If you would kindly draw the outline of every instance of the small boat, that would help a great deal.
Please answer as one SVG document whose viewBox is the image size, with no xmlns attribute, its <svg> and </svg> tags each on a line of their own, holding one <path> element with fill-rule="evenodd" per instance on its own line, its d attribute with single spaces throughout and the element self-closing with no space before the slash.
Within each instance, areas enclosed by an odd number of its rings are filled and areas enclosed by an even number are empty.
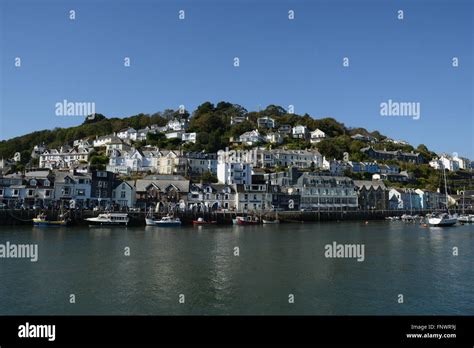
<svg viewBox="0 0 474 348">
<path fill-rule="evenodd" d="M 451 226 L 455 225 L 458 221 L 457 217 L 456 215 L 452 215 L 448 213 L 444 213 L 440 214 L 432 214 L 428 219 L 428 221 L 429 225 L 442 227 L 445 226 Z"/>
<path fill-rule="evenodd" d="M 458 216 L 458 220 L 459 222 L 468 223 L 474 223 L 474 214 L 470 214 L 468 215 L 466 214 Z"/>
<path fill-rule="evenodd" d="M 169 216 L 165 216 L 160 219 L 155 219 L 151 217 L 149 217 L 145 218 L 146 224 L 148 226 L 170 227 L 176 227 L 181 226 L 181 220 L 178 218 L 172 218 L 174 217 L 167 215 Z"/>
<path fill-rule="evenodd" d="M 120 225 L 127 226 L 130 220 L 127 213 L 103 213 L 103 214 L 99 214 L 97 217 L 87 218 L 84 220 L 88 221 L 90 226 L 97 225 Z"/>
<path fill-rule="evenodd" d="M 249 216 L 245 217 L 243 217 L 239 216 L 238 218 L 237 216 L 237 225 L 256 225 L 260 224 L 260 221 L 257 219 L 259 218 Z"/>
<path fill-rule="evenodd" d="M 59 220 L 47 220 L 47 216 L 45 214 L 41 213 L 35 218 L 33 218 L 33 225 L 36 226 L 66 226 L 67 224 L 67 220 L 63 218 Z M 62 216 L 63 215 L 58 216 L 61 218 Z"/>
<path fill-rule="evenodd" d="M 200 225 L 215 224 L 218 222 L 216 221 L 205 221 L 204 218 L 200 217 L 196 220 L 193 220 L 193 225 L 198 226 Z"/>
<path fill-rule="evenodd" d="M 278 219 L 270 220 L 262 219 L 263 224 L 279 224 L 280 222 L 280 220 Z"/>
</svg>

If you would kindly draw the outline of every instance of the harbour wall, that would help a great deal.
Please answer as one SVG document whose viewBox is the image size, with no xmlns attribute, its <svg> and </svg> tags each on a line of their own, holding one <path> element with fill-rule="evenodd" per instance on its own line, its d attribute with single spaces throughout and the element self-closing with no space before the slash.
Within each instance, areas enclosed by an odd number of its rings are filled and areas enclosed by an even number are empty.
<svg viewBox="0 0 474 348">
<path fill-rule="evenodd" d="M 210 212 L 178 211 L 173 215 L 180 218 L 183 224 L 191 224 L 200 217 L 208 221 L 217 221 L 218 224 L 232 224 L 232 220 L 239 216 L 246 216 L 248 215 L 270 220 L 278 218 L 282 223 L 297 223 L 327 221 L 357 221 L 382 220 L 387 217 L 400 216 L 404 214 L 425 216 L 433 210 L 374 210 L 366 211 L 354 210 L 352 211 L 291 211 L 269 212 L 251 212 L 247 213 L 241 212 L 220 211 Z M 32 225 L 32 219 L 38 215 L 39 211 L 29 210 L 24 210 L 0 209 L 0 226 L 27 225 Z M 73 210 L 66 212 L 71 225 L 87 225 L 85 218 L 94 217 L 103 212 L 88 210 Z M 128 212 L 130 219 L 130 225 L 145 225 L 146 212 Z M 56 210 L 54 211 L 43 211 L 47 216 L 47 220 L 55 220 L 59 219 L 60 212 Z M 155 213 L 153 217 L 158 218 L 167 215 L 167 213 Z M 466 214 L 474 214 L 474 210 L 463 212 Z M 452 212 L 463 213 L 460 211 L 452 210 Z"/>
</svg>

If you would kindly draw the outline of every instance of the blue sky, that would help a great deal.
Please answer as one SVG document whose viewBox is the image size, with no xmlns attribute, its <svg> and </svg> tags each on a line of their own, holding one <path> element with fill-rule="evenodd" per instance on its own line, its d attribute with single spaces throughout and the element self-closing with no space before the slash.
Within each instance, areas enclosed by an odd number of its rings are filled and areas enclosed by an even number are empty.
<svg viewBox="0 0 474 348">
<path fill-rule="evenodd" d="M 117 0 L 57 0 L 51 1 L 1 0 L 0 139 L 7 139 L 36 130 L 77 125 L 83 121 L 80 117 L 55 117 L 55 104 L 63 100 L 96 102 L 96 111 L 111 117 L 123 117 L 141 113 L 150 113 L 183 105 L 190 110 L 205 101 L 217 102 L 222 100 L 240 104 L 252 111 L 272 103 L 283 106 L 294 105 L 296 113 L 307 113 L 316 118 L 331 116 L 349 126 L 378 130 L 392 138 L 405 140 L 416 146 L 421 143 L 438 152 L 455 152 L 474 159 L 473 120 L 473 2 L 469 0 L 440 0 L 300 1 L 191 0 L 187 1 Z M 420 102 L 422 115 L 418 121 L 408 117 L 380 117 L 380 103 L 389 99 L 406 102 Z M 22 68 L 14 68 L 14 57 L 22 58 Z M 131 68 L 123 67 L 123 57 L 131 57 Z M 342 67 L 342 57 L 350 57 L 350 67 Z M 459 68 L 452 68 L 452 57 L 459 57 Z M 71 9 L 76 10 L 76 21 L 71 21 L 68 16 Z M 185 10 L 186 20 L 178 20 L 178 10 Z M 233 57 L 240 57 L 240 68 L 233 67 Z M 397 20 L 398 9 L 404 10 L 404 21 Z M 295 10 L 295 20 L 288 20 L 289 9 Z"/>
</svg>

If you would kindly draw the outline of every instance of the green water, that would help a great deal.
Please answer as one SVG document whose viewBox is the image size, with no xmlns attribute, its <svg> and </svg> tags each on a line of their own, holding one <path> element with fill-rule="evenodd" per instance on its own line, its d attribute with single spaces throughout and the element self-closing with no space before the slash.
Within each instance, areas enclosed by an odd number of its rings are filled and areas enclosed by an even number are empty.
<svg viewBox="0 0 474 348">
<path fill-rule="evenodd" d="M 0 243 L 38 244 L 39 259 L 36 263 L 26 259 L 0 259 L 0 314 L 149 314 L 160 315 L 177 314 L 288 314 L 295 315 L 388 314 L 474 314 L 474 224 L 447 228 L 424 228 L 417 225 L 380 221 L 367 224 L 355 222 L 245 226 L 214 226 L 171 228 L 148 227 L 132 228 L 64 228 L 0 227 Z M 353 258 L 325 258 L 325 245 L 333 242 L 362 244 L 365 248 L 365 258 L 362 263 Z M 75 294 L 75 304 L 70 303 L 70 294 Z M 458 247 L 459 255 L 453 256 L 453 247 Z M 403 294 L 403 303 L 398 303 L 398 294 Z M 294 296 L 294 303 L 289 303 L 290 294 Z M 180 295 L 184 295 L 184 303 L 179 303 Z M 129 247 L 130 255 L 125 255 Z"/>
</svg>

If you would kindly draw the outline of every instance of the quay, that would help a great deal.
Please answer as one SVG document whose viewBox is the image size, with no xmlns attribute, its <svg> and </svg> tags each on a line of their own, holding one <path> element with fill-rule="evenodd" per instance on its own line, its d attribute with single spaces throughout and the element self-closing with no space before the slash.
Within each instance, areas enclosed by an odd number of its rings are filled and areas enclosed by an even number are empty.
<svg viewBox="0 0 474 348">
<path fill-rule="evenodd" d="M 299 211 L 257 212 L 218 211 L 206 212 L 182 211 L 178 210 L 173 214 L 181 219 L 183 225 L 191 225 L 193 220 L 196 220 L 200 217 L 208 221 L 217 221 L 217 224 L 224 225 L 232 224 L 232 220 L 239 216 L 245 216 L 249 215 L 267 219 L 273 219 L 277 218 L 283 223 L 293 223 L 343 221 L 356 221 L 383 220 L 387 217 L 401 216 L 405 214 L 423 216 L 436 211 L 432 210 L 373 210 L 363 211 L 359 210 L 337 211 L 330 210 L 322 211 Z M 32 223 L 32 219 L 38 215 L 39 210 L 5 209 L 0 209 L 0 226 L 28 225 Z M 77 210 L 67 210 L 70 221 L 70 225 L 88 225 L 84 219 L 97 216 L 105 211 Z M 128 212 L 130 219 L 130 225 L 135 226 L 145 225 L 145 220 L 146 212 L 142 211 L 136 212 Z M 47 215 L 49 219 L 57 219 L 60 214 L 60 210 L 40 210 Z M 168 214 L 168 212 L 162 212 L 153 214 L 159 218 Z M 470 214 L 474 214 L 474 210 L 464 212 Z M 454 212 L 461 213 L 461 211 L 452 210 Z"/>
</svg>

